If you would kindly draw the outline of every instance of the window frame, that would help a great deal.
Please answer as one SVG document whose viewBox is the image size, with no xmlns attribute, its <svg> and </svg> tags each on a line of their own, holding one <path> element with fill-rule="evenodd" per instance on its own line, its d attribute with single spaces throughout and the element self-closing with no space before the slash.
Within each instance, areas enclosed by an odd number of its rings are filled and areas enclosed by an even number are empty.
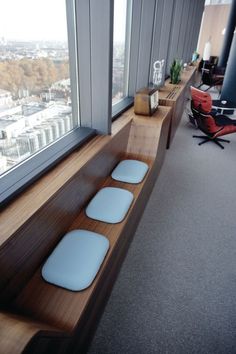
<svg viewBox="0 0 236 354">
<path fill-rule="evenodd" d="M 112 102 L 112 121 L 114 120 L 121 114 L 130 107 L 131 107 L 134 101 L 134 97 L 133 96 L 129 96 L 129 90 L 130 62 L 131 40 L 131 33 L 132 19 L 133 1 L 131 0 L 127 0 L 126 19 L 125 41 L 125 48 L 124 69 L 124 76 L 125 80 L 124 85 L 124 93 L 127 95 L 114 104 Z M 113 44 L 113 50 L 114 48 L 114 42 Z"/>
<path fill-rule="evenodd" d="M 75 129 L 68 133 L 60 139 L 32 155 L 31 156 L 3 174 L 1 178 L 0 195 L 0 207 L 4 206 L 17 195 L 34 182 L 41 176 L 48 171 L 69 154 L 88 140 L 95 135 L 95 130 L 88 128 L 78 127 L 80 128 Z"/>
<path fill-rule="evenodd" d="M 79 89 L 78 84 L 79 80 L 78 76 L 79 74 L 78 59 L 78 49 L 77 51 L 78 44 L 77 42 L 78 36 L 76 24 L 76 7 L 75 0 L 66 0 L 66 6 L 67 28 L 67 34 L 69 54 L 70 81 L 71 89 L 72 116 L 72 120 L 75 125 L 81 126 L 80 112 L 79 105 Z"/>
<path fill-rule="evenodd" d="M 65 9 L 66 7 L 67 27 L 68 37 L 69 59 L 71 90 L 72 112 L 72 117 L 73 123 L 77 125 L 69 132 L 55 141 L 49 144 L 42 149 L 33 154 L 26 159 L 5 172 L 0 177 L 0 208 L 4 206 L 15 197 L 41 176 L 48 171 L 75 149 L 79 147 L 96 134 L 95 130 L 91 128 L 80 127 L 81 121 L 79 111 L 79 74 L 77 49 L 78 45 L 78 41 L 76 17 L 76 0 L 66 0 Z"/>
<path fill-rule="evenodd" d="M 130 96 L 128 96 L 116 103 L 117 104 L 112 105 L 112 121 L 114 121 L 116 119 L 123 113 L 128 109 L 134 104 L 134 97 Z"/>
<path fill-rule="evenodd" d="M 96 0 L 66 0 L 68 35 L 69 58 L 72 93 L 71 92 L 73 120 L 80 114 L 80 126 L 72 130 L 65 135 L 7 171 L 0 177 L 0 181 L 5 183 L 0 183 L 0 207 L 4 206 L 43 174 L 48 171 L 66 156 L 97 134 L 111 134 L 111 125 L 112 121 L 133 104 L 133 97 L 134 93 L 130 85 L 130 80 L 135 81 L 136 73 L 131 74 L 129 69 L 127 76 L 128 96 L 117 103 L 116 107 L 112 105 L 113 33 L 114 0 L 103 0 L 99 2 Z M 125 43 L 130 47 L 126 59 L 129 64 L 132 53 L 133 30 L 131 28 L 131 21 L 134 17 L 133 10 L 134 12 L 133 0 L 129 0 L 128 4 L 130 33 L 130 42 Z M 76 101 L 80 104 L 75 105 Z"/>
</svg>

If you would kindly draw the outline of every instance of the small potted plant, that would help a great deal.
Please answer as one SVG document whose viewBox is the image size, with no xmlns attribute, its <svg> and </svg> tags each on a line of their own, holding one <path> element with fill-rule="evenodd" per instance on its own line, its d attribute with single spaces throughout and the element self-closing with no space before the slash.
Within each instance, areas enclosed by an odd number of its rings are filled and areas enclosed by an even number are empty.
<svg viewBox="0 0 236 354">
<path fill-rule="evenodd" d="M 180 81 L 180 76 L 182 68 L 182 61 L 178 59 L 174 59 L 172 64 L 170 68 L 170 76 L 171 80 L 170 83 L 173 84 L 178 84 Z"/>
<path fill-rule="evenodd" d="M 199 57 L 199 53 L 195 50 L 192 55 L 192 59 L 191 62 L 192 64 L 196 63 Z"/>
</svg>

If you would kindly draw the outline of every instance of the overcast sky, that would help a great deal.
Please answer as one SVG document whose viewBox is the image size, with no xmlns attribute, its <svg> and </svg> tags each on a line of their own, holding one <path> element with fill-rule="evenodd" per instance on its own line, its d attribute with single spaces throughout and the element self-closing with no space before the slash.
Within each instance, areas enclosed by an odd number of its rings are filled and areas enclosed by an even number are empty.
<svg viewBox="0 0 236 354">
<path fill-rule="evenodd" d="M 4 37 L 8 39 L 35 40 L 66 40 L 67 38 L 66 16 L 65 11 L 65 0 L 0 0 L 0 37 Z"/>
<path fill-rule="evenodd" d="M 0 0 L 0 38 L 5 37 L 6 39 L 27 40 L 67 40 L 67 28 L 66 21 L 65 0 Z M 115 0 L 115 21 L 114 25 L 115 35 L 115 41 L 119 41 L 123 39 L 125 34 L 126 6 L 126 0 Z"/>
<path fill-rule="evenodd" d="M 126 21 L 126 7 L 127 1 L 131 1 L 129 0 L 115 0 L 114 3 L 114 42 L 119 42 L 124 41 L 125 37 Z"/>
</svg>

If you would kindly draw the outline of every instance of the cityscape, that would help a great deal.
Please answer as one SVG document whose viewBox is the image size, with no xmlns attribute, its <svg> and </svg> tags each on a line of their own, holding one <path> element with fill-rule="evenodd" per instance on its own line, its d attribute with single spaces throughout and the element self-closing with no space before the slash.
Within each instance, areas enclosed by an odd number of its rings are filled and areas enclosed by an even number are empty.
<svg viewBox="0 0 236 354">
<path fill-rule="evenodd" d="M 125 50 L 125 42 L 123 41 L 121 42 L 115 42 L 113 48 L 113 74 L 112 95 L 112 104 L 116 104 L 118 102 L 125 96 L 126 96 L 126 84 L 127 80 L 125 70 L 125 57 L 126 59 Z"/>
<path fill-rule="evenodd" d="M 0 174 L 4 173 L 30 156 L 61 137 L 75 127 L 78 123 L 72 119 L 71 96 L 71 92 L 69 72 L 69 58 L 67 42 L 57 41 L 25 41 L 8 40 L 4 38 L 0 38 Z M 113 104 L 119 101 L 124 95 L 124 46 L 120 45 L 115 46 L 113 61 L 113 89 L 112 94 L 113 100 Z"/>
</svg>

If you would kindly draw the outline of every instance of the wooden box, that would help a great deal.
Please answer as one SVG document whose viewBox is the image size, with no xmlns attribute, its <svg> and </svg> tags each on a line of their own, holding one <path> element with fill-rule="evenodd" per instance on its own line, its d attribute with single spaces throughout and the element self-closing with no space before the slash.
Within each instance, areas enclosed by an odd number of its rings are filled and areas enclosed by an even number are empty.
<svg viewBox="0 0 236 354">
<path fill-rule="evenodd" d="M 134 103 L 134 110 L 135 114 L 150 116 L 157 110 L 158 106 L 158 92 L 157 88 L 153 88 L 148 87 L 144 88 L 143 88 L 136 92 Z"/>
</svg>

